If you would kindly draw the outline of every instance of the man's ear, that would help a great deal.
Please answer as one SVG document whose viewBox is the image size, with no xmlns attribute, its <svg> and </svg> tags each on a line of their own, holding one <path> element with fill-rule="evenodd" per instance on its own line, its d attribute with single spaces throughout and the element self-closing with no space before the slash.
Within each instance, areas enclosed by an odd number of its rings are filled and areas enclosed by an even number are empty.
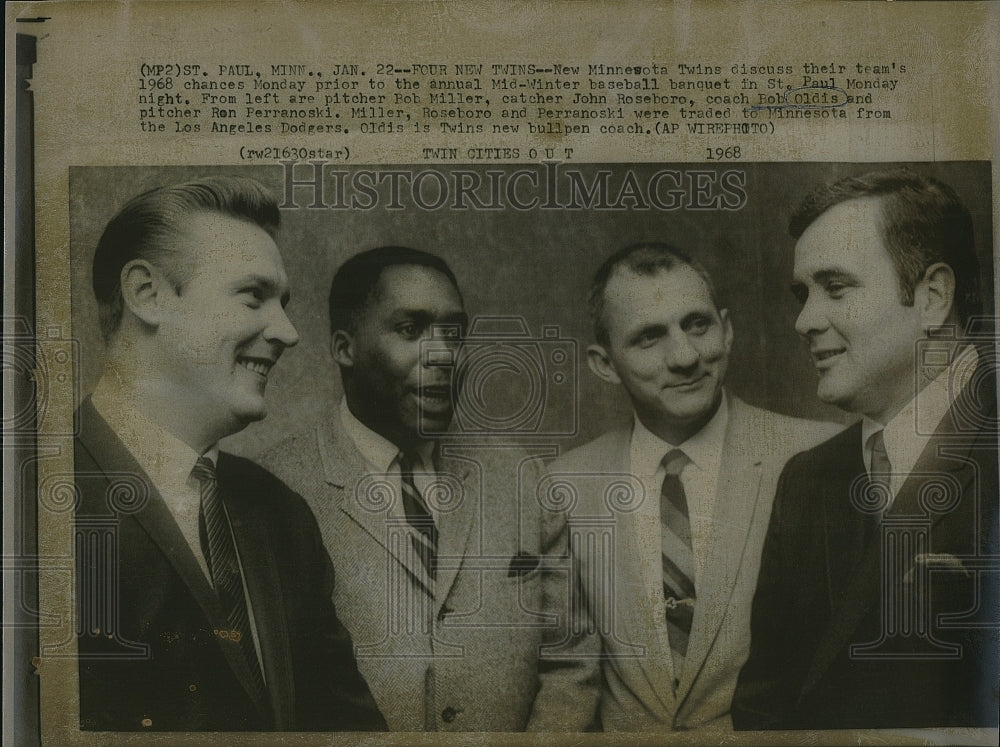
<svg viewBox="0 0 1000 747">
<path fill-rule="evenodd" d="M 120 277 L 123 305 L 129 312 L 151 327 L 157 327 L 162 321 L 168 294 L 176 295 L 176 291 L 160 269 L 145 259 L 133 259 L 122 267 Z"/>
<path fill-rule="evenodd" d="M 925 270 L 923 278 L 914 290 L 914 303 L 921 313 L 924 329 L 936 328 L 953 321 L 953 314 L 955 310 L 955 294 L 956 284 L 954 272 L 950 266 L 944 263 L 934 263 Z"/>
<path fill-rule="evenodd" d="M 352 367 L 354 362 L 353 339 L 351 334 L 344 330 L 338 329 L 332 333 L 330 343 L 330 349 L 332 357 L 337 364 L 342 367 Z"/>
<path fill-rule="evenodd" d="M 607 351 L 604 347 L 598 344 L 592 344 L 587 349 L 588 364 L 593 373 L 603 381 L 616 385 L 621 384 L 621 380 Z"/>
<path fill-rule="evenodd" d="M 727 354 L 731 351 L 734 337 L 732 324 L 728 309 L 719 309 L 719 314 L 723 328 L 724 338 Z"/>
</svg>

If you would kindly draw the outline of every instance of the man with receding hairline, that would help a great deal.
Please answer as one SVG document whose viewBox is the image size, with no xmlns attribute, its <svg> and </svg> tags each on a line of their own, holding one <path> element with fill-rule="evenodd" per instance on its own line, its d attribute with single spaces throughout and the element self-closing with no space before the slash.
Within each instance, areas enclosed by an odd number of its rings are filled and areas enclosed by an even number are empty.
<svg viewBox="0 0 1000 747">
<path fill-rule="evenodd" d="M 75 442 L 78 636 L 81 729 L 105 731 L 225 731 L 383 729 L 385 725 L 353 660 L 353 646 L 330 601 L 334 576 L 314 519 L 302 499 L 269 473 L 250 461 L 220 451 L 218 441 L 266 415 L 265 391 L 272 366 L 299 338 L 284 309 L 289 299 L 288 281 L 274 237 L 280 219 L 276 203 L 260 184 L 248 179 L 215 177 L 151 190 L 129 201 L 110 221 L 97 245 L 92 280 L 108 354 L 101 379 L 77 412 L 78 436 Z"/>
<path fill-rule="evenodd" d="M 569 610 L 563 635 L 542 657 L 542 683 L 529 726 L 533 730 L 667 731 L 685 729 L 730 729 L 729 709 L 736 678 L 750 647 L 748 617 L 763 537 L 778 472 L 790 453 L 831 433 L 836 427 L 787 417 L 746 404 L 724 388 L 733 334 L 729 312 L 718 303 L 711 277 L 696 259 L 663 242 L 629 246 L 608 258 L 596 272 L 590 300 L 596 340 L 588 349 L 588 363 L 600 380 L 625 388 L 635 412 L 631 428 L 612 431 L 560 457 L 550 468 L 550 479 L 573 485 L 577 504 L 563 522 L 555 554 L 570 553 L 569 598 L 565 599 L 565 580 L 552 575 L 555 610 Z M 630 487 L 635 500 L 621 506 L 608 499 L 624 484 Z M 604 542 L 586 538 L 597 520 L 612 526 Z"/>
</svg>

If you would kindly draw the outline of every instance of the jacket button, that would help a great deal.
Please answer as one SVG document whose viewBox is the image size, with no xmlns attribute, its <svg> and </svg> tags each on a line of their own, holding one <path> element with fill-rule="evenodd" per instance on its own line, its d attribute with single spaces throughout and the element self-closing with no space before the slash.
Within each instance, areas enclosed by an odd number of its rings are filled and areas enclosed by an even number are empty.
<svg viewBox="0 0 1000 747">
<path fill-rule="evenodd" d="M 447 707 L 441 712 L 441 717 L 444 722 L 449 723 L 453 722 L 456 717 L 457 713 L 455 709 L 451 707 Z"/>
</svg>

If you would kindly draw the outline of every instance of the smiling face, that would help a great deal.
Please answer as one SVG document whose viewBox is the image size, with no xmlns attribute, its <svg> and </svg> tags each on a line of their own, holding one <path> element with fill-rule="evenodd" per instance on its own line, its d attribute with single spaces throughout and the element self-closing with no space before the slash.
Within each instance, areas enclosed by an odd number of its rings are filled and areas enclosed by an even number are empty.
<svg viewBox="0 0 1000 747">
<path fill-rule="evenodd" d="M 333 356 L 342 369 L 347 402 L 352 414 L 368 427 L 401 448 L 410 448 L 425 439 L 421 434 L 444 431 L 451 419 L 453 410 L 451 367 L 427 366 L 427 360 L 421 360 L 421 342 L 430 339 L 433 324 L 466 325 L 467 319 L 458 290 L 444 274 L 432 268 L 416 265 L 392 265 L 383 270 L 369 300 L 361 311 L 352 331 L 336 330 L 332 339 Z"/>
<path fill-rule="evenodd" d="M 624 386 L 641 421 L 650 431 L 671 443 L 678 444 L 700 429 L 713 415 L 720 401 L 732 340 L 732 330 L 727 313 L 716 308 L 707 285 L 700 275 L 688 265 L 679 265 L 647 276 L 620 268 L 610 278 L 605 288 L 604 322 L 607 332 L 608 346 L 593 345 L 589 350 L 591 366 L 601 378 Z"/>
<path fill-rule="evenodd" d="M 267 414 L 264 397 L 269 371 L 286 347 L 295 346 L 299 337 L 283 309 L 289 298 L 288 281 L 277 246 L 265 231 L 251 222 L 212 212 L 193 213 L 173 240 L 183 281 L 178 291 L 166 286 L 162 301 L 162 311 L 155 338 L 161 389 L 168 393 L 165 401 L 177 404 L 171 420 L 186 421 L 191 431 L 204 435 L 208 443 L 238 431 Z"/>
<path fill-rule="evenodd" d="M 817 394 L 821 400 L 885 423 L 914 397 L 915 343 L 925 334 L 920 305 L 903 306 L 897 273 L 882 238 L 879 198 L 866 197 L 837 204 L 819 216 L 804 232 L 795 246 L 793 291 L 803 306 L 795 324 L 797 332 L 807 341 L 819 378 Z"/>
</svg>

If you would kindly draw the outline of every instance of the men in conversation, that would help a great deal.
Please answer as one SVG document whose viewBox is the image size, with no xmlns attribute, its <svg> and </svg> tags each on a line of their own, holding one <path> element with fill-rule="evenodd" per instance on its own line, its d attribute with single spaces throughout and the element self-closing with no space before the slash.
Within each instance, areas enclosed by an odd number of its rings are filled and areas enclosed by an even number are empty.
<svg viewBox="0 0 1000 747">
<path fill-rule="evenodd" d="M 150 190 L 129 201 L 106 226 L 93 258 L 93 286 L 107 348 L 106 364 L 96 388 L 77 411 L 78 436 L 75 443 L 78 644 L 81 728 L 100 731 L 375 730 L 386 728 L 353 658 L 353 646 L 331 603 L 332 569 L 315 521 L 304 501 L 268 472 L 250 461 L 219 451 L 219 440 L 266 416 L 265 392 L 271 368 L 299 336 L 283 310 L 289 298 L 287 277 L 274 238 L 279 222 L 278 206 L 260 184 L 248 179 L 215 177 Z"/>
<path fill-rule="evenodd" d="M 679 249 L 661 242 L 629 246 L 608 258 L 596 273 L 589 302 L 597 341 L 587 349 L 590 368 L 603 381 L 624 387 L 635 411 L 631 427 L 610 432 L 558 459 L 551 467 L 549 480 L 571 484 L 576 505 L 566 513 L 559 538 L 570 554 L 569 578 L 555 584 L 568 587 L 568 595 L 551 592 L 570 616 L 562 638 L 543 655 L 541 685 L 529 728 L 536 730 L 588 730 L 643 731 L 729 727 L 729 709 L 738 674 L 750 648 L 749 613 L 762 543 L 778 474 L 789 454 L 832 433 L 835 427 L 787 417 L 746 404 L 724 387 L 734 333 L 728 311 L 719 303 L 711 278 L 700 263 Z M 611 527 L 603 542 L 582 539 L 598 519 Z M 621 485 L 631 485 L 632 501 L 618 504 L 608 498 Z"/>
<path fill-rule="evenodd" d="M 753 605 L 751 654 L 740 676 L 733 707 L 734 726 L 747 729 L 997 726 L 998 651 L 997 420 L 994 340 L 989 332 L 978 338 L 974 318 L 980 313 L 979 272 L 970 213 L 948 184 L 905 170 L 887 170 L 842 179 L 809 195 L 791 218 L 790 232 L 796 241 L 792 289 L 802 306 L 795 327 L 809 348 L 818 376 L 818 398 L 862 417 L 853 427 L 790 460 L 782 475 L 764 548 L 759 584 Z"/>
<path fill-rule="evenodd" d="M 524 728 L 537 687 L 536 662 L 540 633 L 542 539 L 539 504 L 521 497 L 521 485 L 537 485 L 536 465 L 517 449 L 463 445 L 462 439 L 445 439 L 460 394 L 450 365 L 468 319 L 454 273 L 439 256 L 406 247 L 384 246 L 352 256 L 337 269 L 329 293 L 330 351 L 340 373 L 344 397 L 319 426 L 289 437 L 268 454 L 268 462 L 306 497 L 318 520 L 338 575 L 333 597 L 357 648 L 358 661 L 392 730 L 516 731 Z"/>
</svg>

